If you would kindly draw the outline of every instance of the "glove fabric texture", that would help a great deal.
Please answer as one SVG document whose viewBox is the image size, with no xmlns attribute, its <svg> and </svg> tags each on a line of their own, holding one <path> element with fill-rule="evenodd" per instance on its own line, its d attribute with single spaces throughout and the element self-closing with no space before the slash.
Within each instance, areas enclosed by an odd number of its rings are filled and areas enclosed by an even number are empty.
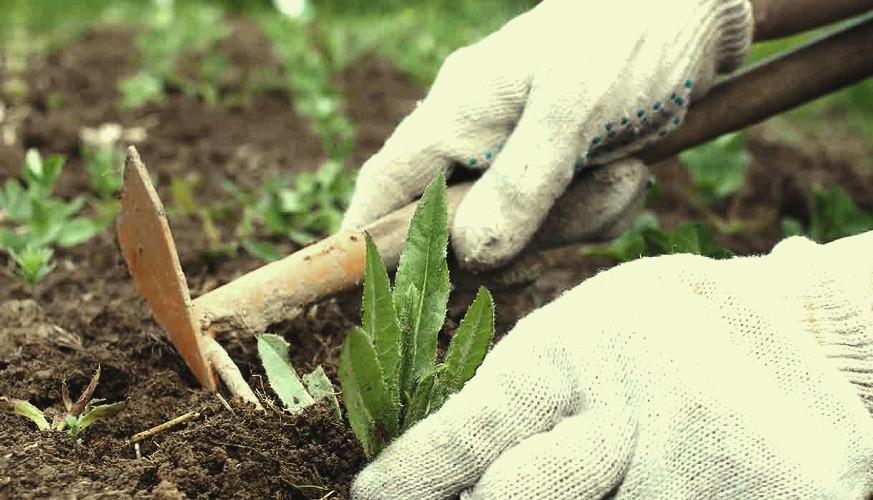
<svg viewBox="0 0 873 500">
<path fill-rule="evenodd" d="M 574 171 L 590 165 L 603 165 L 628 155 L 660 139 L 680 125 L 690 102 L 710 88 L 716 73 L 736 69 L 748 52 L 752 34 L 752 14 L 749 0 L 612 0 L 606 1 L 546 0 L 479 42 L 455 51 L 446 59 L 428 95 L 398 127 L 379 152 L 363 165 L 351 203 L 343 222 L 344 229 L 358 229 L 417 197 L 437 172 L 455 163 L 487 170 L 461 204 L 452 228 L 452 246 L 462 265 L 473 270 L 498 267 L 522 250 L 572 179 Z"/>
<path fill-rule="evenodd" d="M 781 242 L 769 255 L 718 260 L 684 254 L 641 259 L 598 274 L 522 320 L 488 355 L 475 376 L 439 410 L 396 439 L 353 483 L 352 496 L 357 499 L 438 499 L 460 494 L 467 499 L 542 499 L 649 498 L 694 499 L 863 498 L 873 491 L 873 232 L 821 245 L 797 236 Z"/>
</svg>

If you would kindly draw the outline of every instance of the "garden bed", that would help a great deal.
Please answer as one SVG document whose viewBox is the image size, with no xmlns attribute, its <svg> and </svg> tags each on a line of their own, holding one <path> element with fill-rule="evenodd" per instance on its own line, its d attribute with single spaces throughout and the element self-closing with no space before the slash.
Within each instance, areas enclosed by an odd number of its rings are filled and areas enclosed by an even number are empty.
<svg viewBox="0 0 873 500">
<path fill-rule="evenodd" d="M 0 273 L 0 394 L 28 400 L 38 407 L 61 408 L 61 381 L 66 379 L 74 395 L 84 387 L 99 364 L 103 374 L 95 396 L 111 402 L 128 400 L 125 411 L 86 430 L 82 447 L 62 433 L 41 433 L 27 420 L 0 414 L 0 496 L 8 498 L 50 497 L 153 498 L 348 498 L 349 483 L 366 461 L 352 431 L 322 404 L 294 417 L 270 406 L 265 414 L 231 400 L 229 408 L 199 386 L 138 295 L 110 228 L 82 245 L 56 252 L 57 268 L 32 290 L 10 272 Z M 215 254 L 201 218 L 172 211 L 172 178 L 183 178 L 198 186 L 195 197 L 201 204 L 228 196 L 218 181 L 225 178 L 239 186 L 255 186 L 276 172 L 314 172 L 325 159 L 321 144 L 283 91 L 257 91 L 243 103 L 210 105 L 175 91 L 164 100 L 133 111 L 119 112 L 117 81 L 136 70 L 132 32 L 121 29 L 90 30 L 82 40 L 30 61 L 27 73 L 27 112 L 14 145 L 0 145 L 0 180 L 19 176 L 27 148 L 66 155 L 67 161 L 57 192 L 68 199 L 89 189 L 90 180 L 79 144 L 80 128 L 112 122 L 146 131 L 136 146 L 157 181 L 159 193 L 170 208 L 170 222 L 193 296 L 200 295 L 262 264 L 248 254 Z M 746 186 L 713 210 L 728 220 L 765 221 L 754 231 L 719 235 L 719 244 L 739 255 L 767 251 L 782 235 L 781 218 L 789 216 L 807 224 L 812 210 L 811 186 L 843 186 L 862 208 L 873 212 L 873 162 L 868 143 L 837 117 L 826 130 L 786 125 L 783 117 L 750 129 L 747 145 L 753 157 Z M 383 59 L 367 56 L 353 63 L 338 79 L 357 135 L 348 168 L 359 166 L 380 144 L 425 91 Z M 305 315 L 270 328 L 290 342 L 292 363 L 303 373 L 321 364 L 335 383 L 338 351 L 348 328 L 359 322 L 360 294 L 355 292 L 314 305 Z M 495 291 L 499 331 L 504 331 L 523 313 L 613 263 L 610 259 L 583 256 L 579 246 L 546 252 L 546 269 L 532 285 Z M 689 175 L 675 158 L 652 168 L 659 181 L 653 208 L 664 228 L 705 217 L 692 198 Z M 263 37 L 249 22 L 235 21 L 227 49 L 235 68 L 250 69 L 271 64 Z M 270 396 L 255 350 L 254 338 L 220 339 L 254 388 Z M 141 442 L 137 449 L 127 441 L 135 434 L 192 410 L 200 416 Z M 446 332 L 451 331 L 476 289 L 459 288 L 453 293 Z M 234 226 L 218 223 L 218 231 L 228 235 Z M 0 265 L 8 264 L 6 255 L 0 252 Z"/>
</svg>

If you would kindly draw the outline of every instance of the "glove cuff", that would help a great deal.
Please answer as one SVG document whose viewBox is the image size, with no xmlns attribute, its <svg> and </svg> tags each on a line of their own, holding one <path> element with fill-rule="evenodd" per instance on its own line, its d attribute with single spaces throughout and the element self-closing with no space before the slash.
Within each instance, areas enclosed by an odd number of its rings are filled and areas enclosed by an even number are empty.
<svg viewBox="0 0 873 500">
<path fill-rule="evenodd" d="M 799 262 L 807 261 L 809 266 L 800 266 L 796 283 L 803 310 L 800 316 L 800 321 L 805 331 L 814 336 L 826 356 L 841 373 L 852 383 L 868 410 L 873 413 L 873 301 L 873 261 L 870 250 L 873 246 L 873 231 L 865 234 L 847 238 L 820 246 L 800 237 L 791 238 L 779 244 L 772 253 L 791 253 L 784 260 Z"/>
<path fill-rule="evenodd" d="M 718 40 L 716 44 L 715 58 L 716 70 L 720 73 L 726 73 L 734 70 L 740 66 L 750 51 L 754 25 L 754 19 L 750 0 L 718 0 L 715 22 L 717 26 Z"/>
</svg>

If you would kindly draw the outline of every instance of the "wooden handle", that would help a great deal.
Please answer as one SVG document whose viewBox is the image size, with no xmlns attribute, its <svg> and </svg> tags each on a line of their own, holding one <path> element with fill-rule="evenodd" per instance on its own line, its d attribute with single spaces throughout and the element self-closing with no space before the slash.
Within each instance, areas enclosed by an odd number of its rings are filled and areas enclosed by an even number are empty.
<svg viewBox="0 0 873 500">
<path fill-rule="evenodd" d="M 755 28 L 754 39 L 760 41 L 770 40 L 789 36 L 862 14 L 873 9 L 873 3 L 869 0 L 752 0 Z"/>
</svg>

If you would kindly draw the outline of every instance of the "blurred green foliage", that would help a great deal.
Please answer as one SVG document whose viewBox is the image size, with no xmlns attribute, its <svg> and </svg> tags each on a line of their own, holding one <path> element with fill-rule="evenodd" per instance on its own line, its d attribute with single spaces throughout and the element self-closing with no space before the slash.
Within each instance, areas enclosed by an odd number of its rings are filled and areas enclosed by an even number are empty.
<svg viewBox="0 0 873 500">
<path fill-rule="evenodd" d="M 788 236 L 805 234 L 817 242 L 824 243 L 843 237 L 858 234 L 873 229 L 873 214 L 865 211 L 858 206 L 844 189 L 838 186 L 827 189 L 814 185 L 812 192 L 812 206 L 811 215 L 808 226 L 804 228 L 803 224 L 798 220 L 786 217 L 781 221 L 784 235 Z"/>
<path fill-rule="evenodd" d="M 200 97 L 207 103 L 216 104 L 220 97 L 220 88 L 229 64 L 226 55 L 218 51 L 218 45 L 230 31 L 224 20 L 224 11 L 216 6 L 165 2 L 152 2 L 142 17 L 146 26 L 136 37 L 134 41 L 141 58 L 141 68 L 139 72 L 119 82 L 122 109 L 137 108 L 149 103 L 161 101 L 169 87 L 175 87 L 190 95 Z M 182 56 L 188 56 L 186 72 L 180 70 Z"/>
<path fill-rule="evenodd" d="M 42 281 L 55 266 L 52 260 L 55 247 L 72 247 L 90 239 L 105 227 L 95 220 L 78 215 L 85 203 L 85 196 L 79 196 L 70 201 L 54 196 L 53 191 L 66 159 L 61 155 L 54 155 L 44 158 L 33 148 L 27 152 L 22 172 L 22 180 L 8 178 L 0 188 L 0 249 L 6 252 L 15 264 L 15 272 L 23 278 L 32 291 L 38 282 Z"/>
<path fill-rule="evenodd" d="M 253 238 L 257 231 L 303 243 L 335 229 L 351 190 L 352 180 L 340 167 L 351 151 L 354 132 L 336 76 L 357 58 L 374 53 L 392 60 L 401 70 L 426 85 L 432 81 L 445 57 L 457 48 L 480 39 L 516 15 L 534 6 L 537 0 L 493 0 L 489 1 L 411 0 L 308 0 L 305 16 L 293 19 L 280 14 L 272 0 L 0 0 L 0 49 L 8 71 L 0 96 L 19 103 L 27 91 L 23 71 L 27 57 L 69 42 L 94 25 L 123 25 L 137 28 L 136 46 L 140 54 L 140 71 L 120 83 L 123 108 L 132 108 L 163 99 L 167 92 L 181 91 L 218 105 L 244 96 L 221 95 L 226 74 L 233 71 L 219 44 L 230 32 L 226 15 L 243 15 L 255 20 L 270 39 L 281 69 L 277 74 L 263 75 L 243 84 L 242 94 L 260 89 L 286 89 L 298 113 L 306 118 L 322 141 L 326 162 L 321 172 L 289 181 L 271 180 L 252 192 L 228 190 L 235 206 L 244 212 L 232 248 L 241 247 L 268 260 L 282 255 L 282 248 Z M 691 174 L 695 197 L 707 211 L 723 203 L 743 185 L 749 159 L 742 134 L 731 134 L 684 153 L 681 158 Z M 661 232 L 657 221 L 643 216 L 629 233 L 600 254 L 622 260 L 647 255 L 688 251 L 715 256 L 726 255 L 715 243 L 717 234 L 727 234 L 731 221 L 683 224 L 672 231 Z M 873 153 L 873 78 L 787 113 L 787 127 L 819 127 L 836 117 L 867 139 Z M 871 227 L 872 221 L 842 190 L 815 188 L 812 220 L 805 223 L 789 219 L 782 221 L 785 234 L 805 233 L 821 242 Z M 821 35 L 826 29 L 754 46 L 748 64 L 758 62 Z M 198 208 L 189 185 L 174 182 L 174 196 L 202 220 L 215 241 L 219 241 L 212 219 L 222 211 Z M 105 200 L 116 190 L 115 177 L 95 177 L 94 191 Z M 110 172 L 105 158 L 92 155 L 86 161 L 92 172 Z M 32 258 L 51 259 L 45 252 Z"/>
<path fill-rule="evenodd" d="M 652 213 L 645 213 L 638 217 L 629 230 L 606 246 L 591 247 L 585 248 L 585 254 L 609 258 L 620 263 L 644 257 L 682 253 L 691 253 L 719 259 L 728 258 L 733 254 L 721 247 L 712 228 L 707 224 L 699 222 L 684 222 L 671 231 L 662 231 L 658 220 Z"/>
<path fill-rule="evenodd" d="M 807 122 L 815 124 L 832 117 L 836 113 L 843 116 L 850 128 L 864 135 L 872 152 L 873 150 L 873 78 L 869 78 L 860 83 L 823 97 L 786 113 L 786 115 L 797 123 Z M 834 30 L 873 17 L 873 14 L 868 14 L 846 21 L 833 26 L 822 28 L 787 38 L 754 44 L 745 65 L 756 64 L 765 60 L 809 42 Z"/>
<path fill-rule="evenodd" d="M 745 147 L 745 132 L 726 134 L 700 146 L 686 150 L 680 154 L 680 160 L 689 172 L 694 190 L 703 202 L 710 205 L 720 201 L 739 190 L 745 183 L 751 157 Z"/>
</svg>

